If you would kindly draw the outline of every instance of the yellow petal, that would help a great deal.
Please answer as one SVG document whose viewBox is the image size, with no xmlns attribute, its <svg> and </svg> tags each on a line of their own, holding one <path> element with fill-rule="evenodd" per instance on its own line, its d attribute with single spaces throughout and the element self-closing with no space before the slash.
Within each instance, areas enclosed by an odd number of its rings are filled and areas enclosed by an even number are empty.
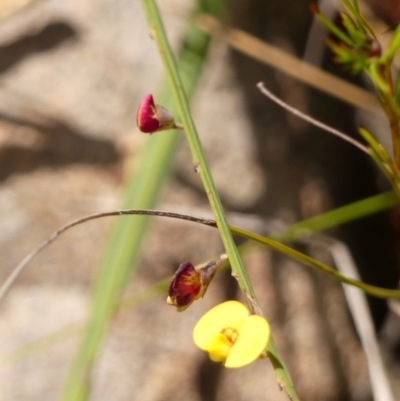
<svg viewBox="0 0 400 401">
<path fill-rule="evenodd" d="M 225 328 L 236 328 L 244 320 L 248 317 L 249 313 L 246 307 L 238 301 L 228 301 L 218 305 L 205 314 L 198 322 L 195 327 L 193 333 L 193 338 L 196 345 L 203 350 L 209 351 L 209 347 L 215 345 L 215 337 L 219 335 Z"/>
<path fill-rule="evenodd" d="M 225 366 L 229 368 L 237 368 L 249 364 L 259 357 L 261 353 L 266 346 L 270 336 L 270 328 L 268 323 L 265 318 L 257 315 L 252 315 L 248 317 L 236 328 L 238 336 L 229 353 L 225 362 Z"/>
<path fill-rule="evenodd" d="M 232 347 L 232 343 L 228 340 L 226 336 L 220 333 L 218 333 L 209 344 L 207 348 L 211 361 L 212 360 L 215 362 L 220 362 L 225 361 Z"/>
</svg>

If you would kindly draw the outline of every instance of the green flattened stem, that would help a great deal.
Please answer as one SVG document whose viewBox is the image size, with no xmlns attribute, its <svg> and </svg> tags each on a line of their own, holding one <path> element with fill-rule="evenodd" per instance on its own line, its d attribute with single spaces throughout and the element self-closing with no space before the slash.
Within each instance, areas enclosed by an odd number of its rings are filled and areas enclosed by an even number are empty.
<svg viewBox="0 0 400 401">
<path fill-rule="evenodd" d="M 193 160 L 193 164 L 200 176 L 211 207 L 217 222 L 218 228 L 233 270 L 239 277 L 239 283 L 242 289 L 246 291 L 250 294 L 253 293 L 252 287 L 248 278 L 237 248 L 232 238 L 221 202 L 213 181 L 196 128 L 192 119 L 186 95 L 174 56 L 171 49 L 160 17 L 159 12 L 154 0 L 142 0 L 147 17 L 149 29 L 157 44 L 166 72 L 170 87 L 175 99 L 178 115 L 177 119 L 183 124 L 185 133 L 191 150 Z"/>
<path fill-rule="evenodd" d="M 205 190 L 209 200 L 210 205 L 215 217 L 220 234 L 234 274 L 244 295 L 250 309 L 252 313 L 262 313 L 256 298 L 250 281 L 236 246 L 233 240 L 220 199 L 215 187 L 194 123 L 192 119 L 187 100 L 178 69 L 163 26 L 158 9 L 154 0 L 143 0 L 142 2 L 146 13 L 149 29 L 157 44 L 177 107 L 179 115 L 179 121 L 183 123 L 185 132 L 191 151 L 194 165 L 201 178 Z M 269 341 L 267 349 L 270 353 L 275 352 L 274 359 L 278 360 L 278 364 L 273 364 L 276 369 L 279 365 L 279 371 L 275 369 L 279 383 L 285 390 L 291 399 L 295 401 L 299 399 L 294 389 L 288 372 L 284 367 L 276 350 L 270 348 L 274 341 Z"/>
</svg>

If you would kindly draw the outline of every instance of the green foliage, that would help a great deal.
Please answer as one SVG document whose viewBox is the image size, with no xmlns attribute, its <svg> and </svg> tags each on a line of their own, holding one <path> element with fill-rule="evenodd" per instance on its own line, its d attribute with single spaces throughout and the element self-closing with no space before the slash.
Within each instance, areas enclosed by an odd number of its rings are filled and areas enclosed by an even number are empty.
<svg viewBox="0 0 400 401">
<path fill-rule="evenodd" d="M 336 38 L 338 41 L 328 40 L 327 44 L 335 55 L 336 61 L 354 74 L 367 73 L 376 87 L 377 96 L 388 119 L 390 124 L 393 147 L 393 163 L 376 145 L 377 141 L 373 139 L 374 135 L 363 130 L 359 132 L 374 150 L 373 157 L 384 173 L 388 176 L 396 191 L 400 193 L 398 188 L 399 180 L 397 176 L 400 169 L 400 88 L 399 77 L 393 78 L 392 67 L 393 59 L 400 46 L 400 24 L 393 34 L 388 48 L 382 53 L 382 49 L 372 29 L 360 14 L 358 1 L 342 0 L 348 11 L 341 13 L 342 26 L 338 27 L 321 14 L 317 8 L 312 9 L 316 16 Z"/>
<path fill-rule="evenodd" d="M 383 298 L 400 298 L 400 291 L 398 290 L 386 289 L 367 284 L 357 280 L 352 279 L 341 274 L 333 268 L 297 250 L 271 238 L 266 237 L 235 226 L 230 227 L 233 233 L 263 244 L 296 260 L 304 264 L 319 270 L 335 278 L 343 283 L 349 284 L 362 290 L 366 293 L 373 296 Z"/>
<path fill-rule="evenodd" d="M 271 237 L 276 240 L 285 242 L 298 240 L 307 235 L 341 225 L 382 211 L 395 206 L 400 202 L 399 197 L 396 193 L 390 191 L 361 200 L 338 208 L 296 223 L 281 232 L 272 234 Z"/>
<path fill-rule="evenodd" d="M 371 151 L 371 155 L 374 160 L 381 170 L 389 180 L 397 194 L 400 198 L 400 178 L 393 161 L 387 151 L 376 139 L 372 133 L 368 131 L 365 127 L 359 127 L 359 132 L 360 134 L 370 146 Z"/>
<path fill-rule="evenodd" d="M 369 34 L 372 37 L 376 39 L 376 36 L 372 29 L 362 16 L 360 12 L 358 1 L 359 0 L 354 0 L 351 2 L 348 0 L 342 0 L 342 2 L 347 8 L 351 13 L 358 23 L 354 24 L 354 29 L 358 29 L 360 31 L 365 34 Z"/>
<path fill-rule="evenodd" d="M 338 63 L 343 65 L 353 73 L 357 74 L 369 69 L 371 65 L 377 63 L 377 58 L 379 58 L 381 50 L 379 45 L 372 30 L 367 23 L 361 16 L 357 7 L 353 6 L 349 1 L 343 0 L 343 2 L 348 8 L 352 15 L 345 13 L 341 13 L 341 20 L 342 26 L 338 27 L 318 12 L 316 16 L 339 41 L 329 40 L 328 45 L 335 55 Z"/>
<path fill-rule="evenodd" d="M 388 47 L 381 59 L 382 62 L 392 62 L 394 57 L 400 46 L 400 25 L 398 25 L 392 37 Z"/>
</svg>

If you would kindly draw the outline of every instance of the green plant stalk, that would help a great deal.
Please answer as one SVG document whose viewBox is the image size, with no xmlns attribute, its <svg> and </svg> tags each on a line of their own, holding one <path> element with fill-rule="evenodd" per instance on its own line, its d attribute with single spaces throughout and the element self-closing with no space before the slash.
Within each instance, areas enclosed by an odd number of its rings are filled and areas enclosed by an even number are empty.
<svg viewBox="0 0 400 401">
<path fill-rule="evenodd" d="M 315 14 L 315 17 L 330 31 L 338 38 L 348 45 L 348 46 L 352 46 L 352 42 L 350 38 L 340 29 L 333 23 L 321 13 L 319 12 Z"/>
<path fill-rule="evenodd" d="M 157 44 L 167 75 L 170 84 L 171 90 L 174 95 L 180 121 L 183 125 L 193 158 L 193 169 L 199 174 L 210 203 L 211 208 L 215 217 L 222 240 L 234 273 L 237 275 L 240 287 L 244 291 L 248 294 L 254 294 L 250 281 L 248 277 L 236 246 L 233 240 L 223 208 L 209 169 L 200 140 L 189 109 L 187 98 L 172 51 L 169 44 L 158 10 L 154 0 L 142 0 L 146 14 L 150 31 Z"/>
<path fill-rule="evenodd" d="M 353 1 L 353 4 L 349 3 L 351 2 L 347 0 L 342 0 L 342 2 L 349 10 L 357 21 L 360 29 L 364 32 L 368 31 L 368 32 L 372 37 L 376 39 L 376 35 L 372 29 L 364 19 L 361 14 L 359 8 L 358 1 Z"/>
<path fill-rule="evenodd" d="M 342 282 L 356 287 L 368 294 L 380 298 L 400 298 L 400 291 L 378 287 L 356 280 L 350 278 L 341 274 L 333 268 L 311 257 L 296 250 L 273 239 L 257 234 L 236 226 L 229 226 L 232 233 L 263 244 L 304 264 L 317 269 L 333 277 Z"/>
<path fill-rule="evenodd" d="M 400 135 L 399 116 L 397 116 L 392 106 L 387 108 L 388 112 L 387 114 L 390 126 L 392 142 L 393 150 L 393 158 L 397 176 L 400 176 Z"/>
<path fill-rule="evenodd" d="M 393 152 L 394 162 L 398 176 L 400 173 L 400 130 L 399 113 L 395 111 L 394 105 L 395 101 L 392 97 L 387 98 L 389 106 L 386 108 L 387 112 L 387 116 L 389 121 L 393 148 Z"/>
<path fill-rule="evenodd" d="M 400 177 L 398 173 L 395 165 L 392 159 L 389 155 L 387 151 L 377 140 L 373 134 L 368 131 L 365 127 L 359 127 L 359 133 L 365 140 L 369 144 L 370 150 L 370 155 L 385 176 L 387 177 L 399 199 L 400 199 Z"/>
<path fill-rule="evenodd" d="M 183 85 L 180 78 L 177 66 L 162 23 L 159 12 L 154 0 L 142 0 L 147 17 L 149 29 L 155 39 L 176 101 L 179 115 L 183 124 L 186 136 L 192 153 L 194 169 L 200 176 L 212 210 L 216 220 L 218 229 L 231 265 L 233 273 L 237 280 L 251 311 L 260 313 L 261 309 L 255 295 L 250 281 L 237 248 L 233 240 L 231 232 L 218 194 L 213 181 L 196 128 L 192 119 Z M 298 397 L 295 391 L 289 374 L 284 366 L 274 345 L 273 340 L 270 340 L 267 346 L 267 351 L 272 356 L 271 361 L 275 370 L 279 385 L 284 388 L 287 393 L 292 400 L 297 401 Z"/>
<path fill-rule="evenodd" d="M 392 72 L 392 59 L 388 58 L 383 64 L 380 63 L 372 65 L 370 70 L 366 71 L 370 77 L 376 88 L 377 97 L 388 119 L 390 126 L 391 135 L 393 150 L 393 157 L 397 175 L 400 175 L 400 108 L 396 101 L 396 89 L 393 81 Z M 381 59 L 385 59 L 385 55 L 383 55 Z M 381 69 L 381 74 L 379 70 L 379 69 Z"/>
<path fill-rule="evenodd" d="M 82 341 L 72 365 L 63 396 L 64 401 L 81 401 L 86 399 L 89 386 L 89 375 L 107 329 L 109 319 L 113 312 L 121 291 L 129 275 L 136 269 L 139 254 L 148 223 L 148 216 L 139 216 L 138 220 L 126 219 L 119 219 L 114 226 L 101 266 L 94 288 L 90 321 L 86 324 Z M 170 131 L 149 138 L 142 153 L 139 170 L 126 186 L 126 193 L 123 206 L 127 208 L 153 208 L 165 180 L 168 176 L 176 153 L 176 148 L 182 137 L 182 132 Z M 184 36 L 184 40 L 179 53 L 179 63 L 184 85 L 189 97 L 194 93 L 210 43 L 210 36 L 198 29 L 193 20 Z M 218 17 L 222 11 L 225 0 L 200 0 L 195 14 L 206 12 Z M 163 90 L 163 95 L 157 100 L 174 112 L 173 102 L 169 90 Z"/>
<path fill-rule="evenodd" d="M 387 108 L 387 116 L 389 120 L 392 137 L 394 158 L 394 162 L 397 170 L 397 174 L 400 175 L 400 118 L 399 107 L 395 99 L 395 90 L 392 75 L 392 62 L 388 60 L 385 64 L 385 73 L 386 79 L 389 85 L 390 93 L 385 96 L 388 107 Z"/>
<path fill-rule="evenodd" d="M 376 213 L 397 205 L 400 201 L 399 196 L 395 193 L 390 191 L 382 194 L 376 195 L 327 212 L 296 223 L 290 226 L 281 232 L 270 234 L 273 239 L 284 242 L 297 240 L 310 233 L 320 231 L 346 223 L 356 219 Z"/>
</svg>

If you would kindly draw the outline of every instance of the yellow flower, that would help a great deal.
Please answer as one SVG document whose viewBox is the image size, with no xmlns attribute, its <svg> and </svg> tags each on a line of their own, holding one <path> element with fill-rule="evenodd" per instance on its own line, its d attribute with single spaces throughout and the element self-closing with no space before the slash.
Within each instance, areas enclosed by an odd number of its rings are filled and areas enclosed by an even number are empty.
<svg viewBox="0 0 400 401">
<path fill-rule="evenodd" d="M 269 325 L 265 318 L 257 315 L 250 315 L 246 307 L 241 303 L 237 301 L 227 301 L 215 307 L 208 312 L 199 320 L 194 329 L 193 336 L 195 344 L 200 348 L 208 352 L 211 359 L 217 362 L 224 362 L 224 365 L 229 368 L 236 368 L 241 367 L 250 363 L 257 359 L 265 348 L 269 339 L 270 333 Z"/>
</svg>

